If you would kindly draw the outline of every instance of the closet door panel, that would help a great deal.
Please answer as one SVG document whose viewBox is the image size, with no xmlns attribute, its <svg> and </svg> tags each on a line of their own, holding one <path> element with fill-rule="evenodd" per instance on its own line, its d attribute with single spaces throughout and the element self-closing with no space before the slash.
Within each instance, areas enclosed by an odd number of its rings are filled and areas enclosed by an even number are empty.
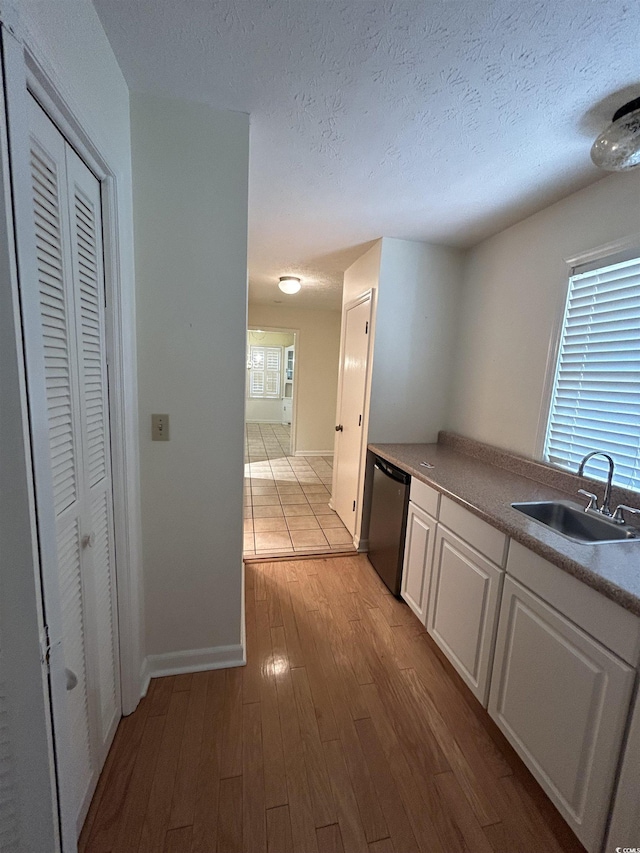
<svg viewBox="0 0 640 853">
<path fill-rule="evenodd" d="M 58 533 L 59 580 L 61 609 L 65 631 L 63 643 L 66 668 L 77 677 L 77 687 L 67 692 L 71 736 L 71 766 L 73 770 L 72 782 L 75 802 L 79 808 L 92 793 L 95 766 L 91 741 L 89 700 L 86 669 L 87 663 L 85 640 L 86 635 L 84 597 L 81 569 L 81 539 L 77 519 L 72 519 L 70 523 Z"/>
<path fill-rule="evenodd" d="M 98 666 L 100 690 L 100 704 L 103 748 L 107 750 L 120 717 L 119 673 L 117 666 L 117 644 L 114 601 L 115 597 L 115 588 L 112 577 L 113 556 L 112 537 L 112 517 L 111 506 L 107 492 L 103 490 L 96 494 L 91 503 L 92 528 L 94 540 L 92 558 L 95 567 L 96 609 L 96 625 L 98 640 Z"/>
<path fill-rule="evenodd" d="M 95 633 L 99 702 L 99 732 L 100 750 L 105 756 L 120 717 L 120 703 L 115 595 L 115 574 L 111 471 L 109 447 L 108 394 L 105 324 L 105 302 L 100 189 L 99 182 L 74 151 L 67 146 L 66 155 L 72 259 L 76 310 L 76 333 L 79 346 L 80 402 L 85 467 L 84 472 L 89 508 L 90 548 L 86 549 L 87 566 L 91 571 L 93 591 L 92 616 Z"/>
<path fill-rule="evenodd" d="M 60 177 L 64 185 L 64 150 L 56 144 L 57 138 L 48 139 L 51 155 L 40 145 L 42 131 L 48 129 L 46 124 L 40 131 L 38 140 L 32 138 L 31 167 L 37 261 L 48 412 L 50 458 L 53 475 L 54 503 L 57 517 L 79 505 L 79 473 L 80 463 L 77 440 L 79 425 L 79 412 L 74 394 L 73 333 L 73 320 L 68 282 L 70 262 L 64 251 L 64 224 L 59 195 Z"/>
</svg>

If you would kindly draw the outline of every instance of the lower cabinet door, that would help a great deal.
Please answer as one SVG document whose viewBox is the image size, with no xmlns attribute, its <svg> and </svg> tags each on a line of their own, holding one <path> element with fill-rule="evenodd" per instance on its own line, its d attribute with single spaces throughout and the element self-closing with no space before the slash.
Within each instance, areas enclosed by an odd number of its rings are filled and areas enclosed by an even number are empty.
<svg viewBox="0 0 640 853">
<path fill-rule="evenodd" d="M 427 624 L 428 631 L 481 703 L 486 707 L 500 596 L 504 572 L 448 530 L 439 525 L 436 536 Z"/>
<path fill-rule="evenodd" d="M 508 577 L 504 585 L 489 706 L 490 714 L 558 808 L 588 851 L 599 851 L 601 847 L 634 679 L 634 671 L 607 649 L 516 581 Z"/>
<path fill-rule="evenodd" d="M 428 597 L 436 526 L 438 522 L 410 501 L 408 510 L 401 592 L 402 597 L 424 625 L 426 618 Z"/>
<path fill-rule="evenodd" d="M 608 834 L 608 839 L 604 849 L 608 853 L 612 853 L 618 848 L 630 848 L 638 845 L 640 837 L 640 812 L 638 808 L 638 801 L 640 789 L 640 693 L 636 697 L 620 772 Z"/>
</svg>

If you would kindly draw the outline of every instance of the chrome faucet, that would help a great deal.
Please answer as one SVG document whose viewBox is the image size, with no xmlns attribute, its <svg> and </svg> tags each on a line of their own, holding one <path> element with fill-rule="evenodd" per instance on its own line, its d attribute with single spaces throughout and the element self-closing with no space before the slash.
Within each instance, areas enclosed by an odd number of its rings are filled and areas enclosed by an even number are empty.
<svg viewBox="0 0 640 853">
<path fill-rule="evenodd" d="M 577 472 L 578 476 L 583 476 L 585 464 L 593 457 L 599 455 L 607 459 L 609 464 L 609 470 L 608 477 L 604 494 L 602 507 L 598 510 L 596 502 L 595 509 L 602 514 L 608 516 L 612 516 L 610 505 L 610 500 L 612 481 L 614 470 L 614 462 L 611 456 L 601 451 L 593 451 L 585 456 L 581 461 Z M 587 494 L 591 499 L 593 496 L 580 490 L 582 494 Z M 592 506 L 591 500 L 588 509 Z"/>
</svg>

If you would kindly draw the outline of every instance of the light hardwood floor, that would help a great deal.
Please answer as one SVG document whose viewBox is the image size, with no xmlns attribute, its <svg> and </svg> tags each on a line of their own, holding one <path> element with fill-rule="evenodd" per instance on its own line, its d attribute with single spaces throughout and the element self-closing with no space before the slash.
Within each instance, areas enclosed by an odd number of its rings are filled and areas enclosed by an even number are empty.
<svg viewBox="0 0 640 853">
<path fill-rule="evenodd" d="M 439 654 L 407 606 L 390 596 L 364 556 L 246 564 L 248 666 L 155 680 L 136 712 L 121 722 L 81 836 L 80 853 L 385 853 L 552 853 L 583 850 L 513 752 Z"/>
</svg>

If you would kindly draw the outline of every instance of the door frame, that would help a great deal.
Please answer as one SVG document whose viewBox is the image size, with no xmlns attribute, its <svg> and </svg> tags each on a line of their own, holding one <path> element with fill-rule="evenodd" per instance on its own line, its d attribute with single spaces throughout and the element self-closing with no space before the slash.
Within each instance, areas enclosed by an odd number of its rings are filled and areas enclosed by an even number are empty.
<svg viewBox="0 0 640 853">
<path fill-rule="evenodd" d="M 247 323 L 247 332 L 252 331 L 259 331 L 292 334 L 294 335 L 294 381 L 292 407 L 292 420 L 290 438 L 290 455 L 295 457 L 297 445 L 297 427 L 298 405 L 298 382 L 295 378 L 298 372 L 300 331 L 296 329 L 279 327 L 263 326 Z M 245 414 L 245 428 L 247 423 Z"/>
<path fill-rule="evenodd" d="M 101 183 L 106 307 L 105 312 L 112 475 L 122 714 L 133 713 L 141 697 L 142 629 L 143 625 L 140 554 L 140 505 L 135 338 L 134 282 L 123 265 L 121 246 L 134 237 L 124 232 L 120 219 L 124 196 L 118 194 L 122 176 L 112 167 L 109 156 L 95 140 L 54 69 L 45 58 L 46 51 L 15 15 L 3 28 L 6 103 L 19 283 L 36 279 L 35 250 L 31 225 L 29 151 L 28 100 L 30 92 Z M 37 532 L 40 554 L 41 592 L 48 591 L 46 619 L 52 639 L 51 670 L 61 662 L 61 617 L 56 590 L 51 590 L 51 579 L 55 577 L 56 532 L 51 474 L 33 455 L 36 504 L 31 522 Z M 31 442 L 48 442 L 47 409 L 41 354 L 35 346 L 25 346 L 23 354 L 27 369 Z M 20 293 L 22 325 L 31 341 L 38 340 L 39 307 L 33 293 L 22 287 Z M 61 824 L 64 849 L 75 850 L 75 831 L 61 807 Z M 65 801 L 64 781 L 58 778 L 59 799 Z M 49 692 L 63 689 L 49 680 Z"/>
</svg>

